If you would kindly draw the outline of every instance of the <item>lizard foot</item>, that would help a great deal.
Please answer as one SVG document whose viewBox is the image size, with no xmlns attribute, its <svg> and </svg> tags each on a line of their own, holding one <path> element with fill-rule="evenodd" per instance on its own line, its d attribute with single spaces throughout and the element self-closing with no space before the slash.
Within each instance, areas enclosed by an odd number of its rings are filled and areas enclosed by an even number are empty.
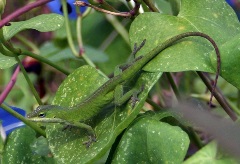
<svg viewBox="0 0 240 164">
<path fill-rule="evenodd" d="M 96 136 L 94 135 L 90 135 L 88 136 L 89 140 L 84 142 L 83 141 L 83 145 L 87 146 L 85 147 L 88 148 L 89 148 L 92 143 L 95 142 L 96 142 Z"/>
<path fill-rule="evenodd" d="M 65 125 L 62 129 L 62 131 L 69 130 L 71 131 L 74 126 L 72 125 Z"/>
<path fill-rule="evenodd" d="M 134 94 L 132 95 L 131 100 L 131 107 L 134 108 L 136 104 L 139 100 L 138 96 L 144 89 L 144 85 L 142 85 L 139 91 L 138 91 Z"/>
<path fill-rule="evenodd" d="M 136 42 L 134 45 L 133 51 L 131 55 L 133 55 L 135 59 L 135 54 L 136 55 L 139 50 L 140 52 L 140 50 L 145 44 L 146 40 L 145 38 L 139 46 L 137 46 Z"/>
<path fill-rule="evenodd" d="M 67 130 L 67 129 L 71 130 L 73 126 L 69 125 L 67 125 L 63 127 L 62 130 L 63 131 Z"/>
<path fill-rule="evenodd" d="M 132 96 L 131 99 L 131 108 L 134 108 L 136 104 L 139 100 L 139 98 L 135 96 Z"/>
</svg>

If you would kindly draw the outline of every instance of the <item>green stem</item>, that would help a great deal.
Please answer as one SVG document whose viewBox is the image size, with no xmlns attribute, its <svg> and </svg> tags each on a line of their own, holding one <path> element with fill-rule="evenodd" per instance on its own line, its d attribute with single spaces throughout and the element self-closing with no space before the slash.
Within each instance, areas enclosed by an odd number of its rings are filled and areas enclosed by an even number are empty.
<svg viewBox="0 0 240 164">
<path fill-rule="evenodd" d="M 39 55 L 33 53 L 29 51 L 23 50 L 22 49 L 21 55 L 28 56 L 29 56 L 39 61 L 47 64 L 53 67 L 66 75 L 68 75 L 71 73 L 69 72 L 56 64 L 46 58 L 43 57 Z"/>
<path fill-rule="evenodd" d="M 98 2 L 97 4 L 96 1 L 92 0 L 89 0 L 89 3 L 93 5 L 96 5 L 104 9 L 115 12 L 120 12 L 114 8 L 114 7 L 109 4 L 104 0 L 101 1 L 101 3 Z"/>
<path fill-rule="evenodd" d="M 80 53 L 79 53 L 83 59 L 84 59 L 87 64 L 93 67 L 97 67 L 96 66 L 88 57 L 85 52 L 82 39 L 81 26 L 82 28 L 82 20 L 83 16 L 79 16 L 77 20 L 76 26 L 77 38 L 80 51 Z M 106 76 L 103 72 L 99 70 L 99 74 L 100 72 L 103 76 L 107 77 Z"/>
<path fill-rule="evenodd" d="M 154 5 L 152 0 L 143 0 L 146 5 L 148 6 L 151 11 L 155 12 L 159 12 L 159 10 L 154 6 L 156 5 Z"/>
<path fill-rule="evenodd" d="M 226 97 L 226 101 L 230 104 L 229 105 L 234 112 L 239 116 L 240 115 L 240 111 L 236 104 L 232 102 L 227 98 Z"/>
<path fill-rule="evenodd" d="M 28 120 L 24 117 L 18 113 L 16 112 L 12 109 L 6 105 L 5 104 L 1 104 L 0 107 L 11 114 L 12 115 L 20 120 L 33 129 L 38 133 L 45 137 L 46 137 L 46 133 L 39 127 L 34 123 Z"/>
<path fill-rule="evenodd" d="M 92 10 L 92 8 L 87 8 L 82 15 L 82 19 L 83 18 L 87 17 L 91 12 Z"/>
<path fill-rule="evenodd" d="M 81 32 L 82 22 L 82 17 L 80 16 L 78 16 L 76 24 L 77 37 L 78 43 L 80 49 L 80 51 L 82 47 L 83 49 L 83 44 Z"/>
<path fill-rule="evenodd" d="M 94 63 L 85 55 L 83 45 L 81 34 L 81 23 L 82 17 L 80 16 L 78 17 L 77 22 L 77 37 L 80 50 L 80 54 L 76 49 L 73 40 L 71 32 L 70 27 L 68 16 L 67 5 L 66 7 L 66 2 L 65 0 L 61 0 L 61 2 L 63 10 L 64 15 L 65 25 L 67 36 L 68 43 L 71 50 L 75 57 L 76 56 L 77 58 L 82 57 L 85 61 L 86 63 L 94 67 L 96 67 Z"/>
<path fill-rule="evenodd" d="M 183 127 L 186 128 L 188 130 L 190 138 L 191 138 L 199 149 L 200 149 L 204 146 L 201 140 L 198 135 L 198 133 L 197 135 L 193 128 L 189 127 Z"/>
<path fill-rule="evenodd" d="M 191 88 L 190 90 L 191 86 L 190 88 L 191 84 L 191 81 L 192 77 L 191 79 L 191 74 L 189 74 L 193 72 L 184 72 L 184 89 L 186 94 L 190 94 L 191 92 Z"/>
<path fill-rule="evenodd" d="M 178 15 L 180 8 L 180 1 L 178 0 L 167 0 L 171 5 L 173 15 L 176 16 Z"/>
<path fill-rule="evenodd" d="M 13 53 L 10 51 L 6 50 L 2 44 L 0 44 L 0 51 L 2 55 L 10 57 L 14 57 Z"/>
<path fill-rule="evenodd" d="M 68 13 L 67 9 L 66 0 L 61 0 L 61 1 L 63 12 L 64 17 L 65 25 L 67 36 L 68 43 L 71 50 L 74 55 L 74 56 L 79 57 L 79 54 L 76 49 L 74 45 L 72 36 L 70 28 L 70 25 L 68 17 Z"/>
<path fill-rule="evenodd" d="M 240 108 L 240 90 L 238 90 L 237 101 L 237 108 Z"/>
<path fill-rule="evenodd" d="M 24 50 L 22 50 L 18 48 L 14 48 L 12 44 L 10 43 L 12 42 L 3 42 L 3 45 L 10 51 L 5 50 L 3 46 L 0 43 L 0 52 L 6 55 L 5 53 L 7 53 L 9 57 L 10 56 L 15 57 L 19 55 L 24 55 L 29 56 L 40 61 L 50 65 L 55 68 L 67 75 L 69 74 L 69 72 L 60 67 L 49 60 L 48 60 L 45 58 L 39 55 L 37 55 L 31 52 Z M 1 32 L 0 34 L 1 36 Z"/>
<path fill-rule="evenodd" d="M 111 15 L 107 14 L 105 14 L 106 19 L 109 21 L 114 28 L 120 35 L 128 45 L 130 45 L 128 32 L 127 31 L 124 26 L 120 23 L 116 17 L 116 16 Z"/>
<path fill-rule="evenodd" d="M 171 73 L 167 72 L 165 72 L 166 75 L 168 80 L 169 80 L 171 86 L 177 98 L 177 99 L 181 101 L 181 96 L 179 92 L 178 88 L 175 83 L 175 81 L 174 81 L 172 76 Z"/>
<path fill-rule="evenodd" d="M 161 93 L 162 89 L 159 83 L 156 83 L 155 88 L 156 86 L 156 94 L 157 92 L 159 104 L 161 104 L 162 107 L 165 107 L 166 105 L 166 104 Z"/>
<path fill-rule="evenodd" d="M 145 4 L 147 3 L 142 3 L 141 6 L 144 12 L 151 12 L 151 9 Z"/>
<path fill-rule="evenodd" d="M 106 38 L 99 47 L 100 50 L 105 51 L 110 45 L 113 41 L 118 35 L 118 34 L 116 30 L 113 30 Z M 123 24 L 123 26 L 126 26 L 130 21 L 131 20 L 123 19 L 125 20 L 121 21 L 121 24 Z"/>
<path fill-rule="evenodd" d="M 15 56 L 13 52 L 10 51 L 12 50 L 6 50 L 4 46 L 4 44 L 7 42 L 4 40 L 3 33 L 3 29 L 0 29 L 0 52 L 5 56 L 14 57 Z"/>
<path fill-rule="evenodd" d="M 89 59 L 85 53 L 84 47 L 83 46 L 82 35 L 81 31 L 82 27 L 81 29 L 82 25 L 82 17 L 80 16 L 78 16 L 76 26 L 77 34 L 77 38 L 80 51 L 80 54 L 82 57 L 86 62 L 88 64 L 91 66 L 96 67 L 94 63 Z"/>
<path fill-rule="evenodd" d="M 10 51 L 5 50 L 3 46 L 2 45 L 1 43 L 0 46 L 0 52 L 4 54 L 4 55 L 9 54 L 6 56 L 16 57 L 14 56 L 22 55 L 29 56 L 35 59 L 50 65 L 55 68 L 67 75 L 70 74 L 69 72 L 60 67 L 49 60 L 48 60 L 45 58 L 39 55 L 37 55 L 31 52 L 24 50 L 19 49 L 15 49 L 11 44 L 10 42 L 3 42 L 4 46 Z"/>
<path fill-rule="evenodd" d="M 237 120 L 237 116 L 236 115 L 231 108 L 223 96 L 221 96 L 221 94 L 215 90 L 214 90 L 212 85 L 208 78 L 201 72 L 197 71 L 197 73 L 207 87 L 211 92 L 212 90 L 212 93 L 222 107 L 225 111 L 230 117 L 233 121 L 236 121 Z"/>
<path fill-rule="evenodd" d="M 43 104 L 34 86 L 28 76 L 27 73 L 18 56 L 15 56 L 15 58 L 17 61 L 24 76 L 31 90 L 34 95 L 36 100 L 37 100 L 38 104 L 41 105 Z"/>
<path fill-rule="evenodd" d="M 39 54 L 40 52 L 37 46 L 23 36 L 19 34 L 18 34 L 14 36 L 16 37 L 16 38 L 25 45 L 31 49 L 34 53 Z"/>
<path fill-rule="evenodd" d="M 152 106 L 153 106 L 153 108 L 157 111 L 164 110 L 162 108 L 149 98 L 148 99 L 147 97 L 146 102 Z"/>
<path fill-rule="evenodd" d="M 13 53 L 14 53 L 16 61 L 17 61 L 22 72 L 31 90 L 35 97 L 35 98 L 40 106 L 41 104 L 42 106 L 42 102 L 34 86 L 31 82 L 23 65 L 18 56 L 19 55 L 21 54 L 21 50 L 19 49 L 14 48 L 10 42 L 3 42 L 3 44 L 7 49 Z"/>
</svg>

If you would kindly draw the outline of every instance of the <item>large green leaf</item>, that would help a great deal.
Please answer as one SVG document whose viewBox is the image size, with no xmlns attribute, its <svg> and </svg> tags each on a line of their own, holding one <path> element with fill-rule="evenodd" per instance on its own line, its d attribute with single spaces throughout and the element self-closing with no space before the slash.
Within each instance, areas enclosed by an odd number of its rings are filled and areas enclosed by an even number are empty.
<svg viewBox="0 0 240 164">
<path fill-rule="evenodd" d="M 87 17 L 83 19 L 83 23 L 82 32 L 84 43 L 91 46 L 98 47 L 106 53 L 108 57 L 108 61 L 107 61 L 103 63 L 97 63 L 97 67 L 103 72 L 106 74 L 110 74 L 117 65 L 121 64 L 126 61 L 128 57 L 131 52 L 130 46 L 123 40 L 121 36 L 117 34 L 117 33 L 111 24 L 107 21 L 103 14 L 95 12 L 91 14 Z M 126 28 L 127 30 L 128 28 L 128 24 Z M 116 39 L 115 36 L 115 31 L 116 33 Z"/>
<path fill-rule="evenodd" d="M 72 53 L 71 49 L 68 47 L 64 48 L 56 46 L 54 43 L 50 42 L 47 42 L 41 46 L 40 50 L 40 54 L 45 57 L 52 61 L 57 62 L 68 59 L 77 59 Z M 104 62 L 108 60 L 108 56 L 105 53 L 100 50 L 98 50 L 90 46 L 85 45 L 84 47 L 85 53 L 90 59 L 91 61 L 96 62 Z"/>
<path fill-rule="evenodd" d="M 0 39 L 8 40 L 21 31 L 28 29 L 33 29 L 43 32 L 53 31 L 60 28 L 63 24 L 64 21 L 62 16 L 57 14 L 45 14 L 37 16 L 25 21 L 15 22 L 11 22 L 11 26 L 4 26 L 3 29 L 3 38 Z M 16 64 L 15 58 L 12 58 L 4 55 L 0 53 L 0 69 L 5 69 L 10 67 Z"/>
<path fill-rule="evenodd" d="M 4 26 L 3 29 L 3 36 L 5 40 L 9 40 L 11 38 L 16 34 L 21 31 L 28 29 L 33 29 L 43 32 L 53 31 L 58 29 L 63 25 L 64 21 L 63 17 L 61 15 L 57 14 L 44 14 L 37 16 L 25 21 L 15 22 L 11 22 L 11 26 Z"/>
<path fill-rule="evenodd" d="M 108 151 L 118 135 L 128 126 L 137 115 L 141 109 L 148 92 L 156 80 L 152 79 L 158 79 L 161 74 L 151 73 L 142 73 L 137 82 L 132 85 L 128 84 L 126 88 L 138 87 L 145 83 L 144 90 L 139 96 L 140 101 L 135 105 L 134 109 L 131 109 L 131 104 L 127 104 L 120 107 L 109 107 L 99 112 L 98 116 L 93 118 L 92 123 L 97 136 L 97 142 L 93 143 L 90 148 L 86 148 L 83 144 L 84 141 L 88 140 L 87 134 L 82 129 L 75 128 L 70 131 L 68 130 L 62 131 L 63 126 L 59 125 L 48 125 L 46 130 L 50 148 L 54 155 L 58 163 L 79 163 L 80 160 L 82 164 L 83 163 L 90 163 L 98 159 L 102 156 Z M 98 72 L 95 68 L 88 66 L 83 66 L 76 70 L 71 74 L 68 77 L 60 86 L 54 100 L 53 104 L 64 106 L 72 106 L 81 102 L 81 101 L 92 93 L 108 79 L 105 77 L 98 73 Z M 83 111 L 83 114 L 88 111 Z M 137 78 L 133 79 L 136 80 Z"/>
<path fill-rule="evenodd" d="M 8 136 L 4 149 L 2 156 L 2 163 L 12 164 L 21 163 L 49 163 L 47 162 L 53 163 L 53 159 L 52 158 L 42 157 L 38 155 L 32 153 L 30 146 L 35 139 L 36 138 L 36 134 L 33 129 L 32 129 L 28 127 L 23 127 L 25 128 L 20 128 L 14 131 Z"/>
<path fill-rule="evenodd" d="M 218 147 L 216 143 L 217 142 L 211 142 L 205 146 L 200 150 L 197 152 L 183 163 L 184 164 L 200 164 L 198 163 L 205 164 L 210 164 L 208 163 L 215 164 L 229 164 L 227 163 L 236 164 L 240 162 L 237 160 L 219 151 Z"/>
<path fill-rule="evenodd" d="M 240 48 L 239 41 L 240 37 L 239 33 L 240 31 L 238 19 L 231 7 L 223 0 L 214 1 L 210 0 L 182 0 L 181 3 L 180 13 L 176 16 L 163 15 L 158 13 L 145 13 L 138 16 L 132 24 L 130 30 L 130 39 L 131 43 L 140 42 L 145 39 L 147 40 L 146 44 L 140 52 L 144 54 L 150 51 L 155 47 L 167 40 L 167 39 L 184 32 L 197 31 L 205 33 L 212 37 L 216 42 L 220 49 L 222 62 L 221 72 L 221 76 L 236 87 L 240 89 L 240 79 L 238 76 L 240 73 L 240 66 L 238 62 L 240 58 Z M 190 38 L 184 39 L 166 49 L 146 66 L 143 70 L 150 71 L 174 72 L 192 70 L 210 72 L 215 72 L 217 63 L 216 62 L 216 55 L 211 44 L 205 39 L 198 37 L 192 37 Z"/>
<path fill-rule="evenodd" d="M 97 12 L 93 12 L 83 19 L 81 30 L 82 32 L 82 36 L 84 43 L 84 48 L 86 48 L 86 54 L 91 60 L 95 59 L 97 67 L 106 74 L 110 74 L 117 65 L 121 64 L 126 61 L 131 51 L 130 47 L 115 30 L 112 25 L 108 22 L 102 13 Z M 55 41 L 61 44 L 65 38 L 66 40 L 66 33 L 64 27 L 54 33 L 55 38 L 60 39 Z M 75 27 L 76 27 L 76 22 L 70 21 L 71 30 L 73 38 L 77 41 L 77 35 Z M 98 47 L 97 51 L 99 53 L 94 52 L 87 47 Z M 103 58 L 102 54 L 104 50 L 104 56 Z M 115 51 L 119 49 L 122 51 Z M 107 56 L 107 62 L 105 60 Z M 127 29 L 129 28 L 127 24 Z M 101 58 L 102 60 L 98 60 Z"/>
<path fill-rule="evenodd" d="M 113 162 L 117 164 L 120 163 L 122 164 L 125 163 L 181 163 L 185 156 L 188 149 L 189 141 L 188 135 L 180 128 L 176 126 L 172 126 L 166 123 L 157 120 L 150 117 L 144 117 L 139 120 L 125 132 L 121 140 L 114 157 Z"/>
<path fill-rule="evenodd" d="M 16 65 L 16 61 L 15 58 L 10 57 L 6 56 L 5 56 L 0 53 L 0 69 L 5 69 L 10 67 L 14 65 L 15 63 Z"/>
</svg>

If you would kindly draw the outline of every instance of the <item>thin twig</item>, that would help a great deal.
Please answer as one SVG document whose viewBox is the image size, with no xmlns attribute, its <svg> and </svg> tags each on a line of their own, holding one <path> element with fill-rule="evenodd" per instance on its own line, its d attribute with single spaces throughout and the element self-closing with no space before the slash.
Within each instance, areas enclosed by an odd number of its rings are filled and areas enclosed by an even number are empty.
<svg viewBox="0 0 240 164">
<path fill-rule="evenodd" d="M 27 82 L 35 98 L 39 105 L 42 105 L 43 104 L 39 95 L 38 94 L 38 93 L 35 88 L 28 75 L 27 74 L 27 73 L 23 65 L 18 56 L 15 56 L 16 61 L 17 61 L 22 72 L 25 78 L 25 79 Z"/>
<path fill-rule="evenodd" d="M 21 50 L 21 54 L 20 55 L 28 56 L 33 58 L 41 62 L 49 65 L 58 70 L 66 75 L 69 75 L 70 73 L 69 71 L 61 67 L 54 62 L 51 61 L 44 57 L 40 55 L 35 54 L 29 51 L 23 50 Z"/>
<path fill-rule="evenodd" d="M 3 91 L 0 96 L 0 104 L 2 104 L 6 98 L 9 93 L 12 89 L 16 82 L 18 74 L 19 74 L 20 68 L 18 65 L 14 72 L 9 82 Z"/>
<path fill-rule="evenodd" d="M 159 11 L 155 6 L 151 0 L 143 0 L 144 2 L 149 8 L 152 12 L 159 12 Z"/>
<path fill-rule="evenodd" d="M 237 116 L 236 115 L 230 107 L 226 102 L 227 102 L 224 98 L 224 97 L 219 94 L 214 88 L 215 87 L 211 85 L 211 83 L 205 75 L 201 72 L 197 71 L 197 73 L 202 80 L 210 91 L 213 91 L 210 93 L 214 95 L 214 96 L 225 111 L 230 117 L 233 121 L 236 121 L 237 120 Z"/>
<path fill-rule="evenodd" d="M 124 26 L 124 25 L 121 24 L 119 20 L 118 20 L 116 16 L 111 15 L 107 14 L 105 14 L 105 17 L 114 28 L 118 33 L 124 40 L 128 45 L 130 45 L 129 40 L 129 36 L 128 32 Z"/>
<path fill-rule="evenodd" d="M 155 111 L 160 111 L 164 109 L 149 98 L 148 99 L 147 97 L 146 102 L 152 106 L 153 106 L 153 107 Z"/>
<path fill-rule="evenodd" d="M 206 38 L 210 43 L 211 41 L 211 43 L 214 48 L 216 55 L 217 61 L 216 74 L 214 82 L 210 91 L 211 91 L 210 101 L 209 102 L 209 106 L 211 106 L 212 101 L 216 87 L 219 75 L 220 75 L 221 61 L 220 52 L 218 47 L 214 40 L 209 36 L 205 34 L 202 33 L 200 36 Z"/>
<path fill-rule="evenodd" d="M 90 7 L 100 12 L 117 16 L 127 17 L 131 17 L 136 14 L 140 6 L 141 5 L 136 2 L 135 1 L 135 6 L 131 11 L 127 12 L 116 12 L 103 9 L 90 4 L 83 1 L 77 1 L 73 4 L 80 7 L 83 6 L 85 6 Z"/>
<path fill-rule="evenodd" d="M 181 101 L 182 99 L 180 93 L 176 84 L 170 72 L 165 72 L 165 76 L 166 75 L 169 82 L 173 91 L 174 92 L 176 97 L 177 97 L 178 101 Z"/>
</svg>

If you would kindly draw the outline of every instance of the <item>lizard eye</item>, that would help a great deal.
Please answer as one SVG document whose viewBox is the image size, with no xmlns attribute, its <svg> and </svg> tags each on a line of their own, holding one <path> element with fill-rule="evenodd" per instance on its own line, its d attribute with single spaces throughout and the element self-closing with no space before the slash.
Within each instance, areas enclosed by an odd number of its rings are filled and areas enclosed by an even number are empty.
<svg viewBox="0 0 240 164">
<path fill-rule="evenodd" d="M 39 112 L 38 117 L 43 118 L 45 117 L 45 113 L 40 113 Z"/>
</svg>

